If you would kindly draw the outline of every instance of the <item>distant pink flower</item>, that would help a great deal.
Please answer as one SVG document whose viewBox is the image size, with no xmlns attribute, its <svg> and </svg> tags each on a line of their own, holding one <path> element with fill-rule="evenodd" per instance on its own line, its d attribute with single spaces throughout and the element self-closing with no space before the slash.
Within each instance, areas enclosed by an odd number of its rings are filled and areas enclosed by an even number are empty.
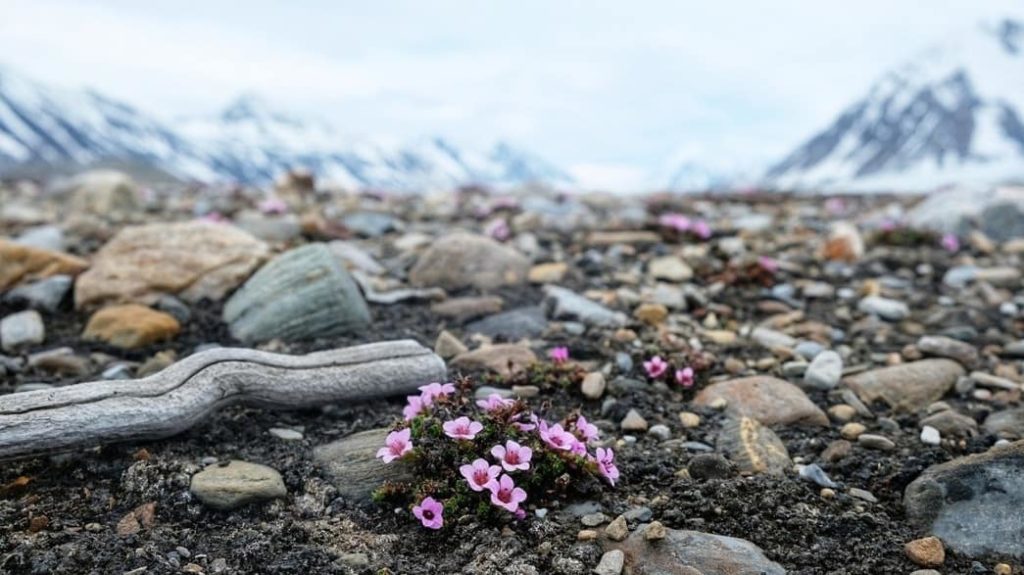
<svg viewBox="0 0 1024 575">
<path fill-rule="evenodd" d="M 565 363 L 569 358 L 569 351 L 567 347 L 563 346 L 553 347 L 549 352 L 549 356 L 552 361 L 557 364 Z"/>
<path fill-rule="evenodd" d="M 510 472 L 517 470 L 528 470 L 530 467 L 530 462 L 532 458 L 532 449 L 509 439 L 504 446 L 500 445 L 493 446 L 491 450 L 491 455 L 497 459 L 505 471 Z"/>
<path fill-rule="evenodd" d="M 515 518 L 520 521 L 526 518 L 526 512 L 523 508 L 519 508 L 514 514 Z"/>
<path fill-rule="evenodd" d="M 420 396 L 424 406 L 428 406 L 432 405 L 433 401 L 438 398 L 447 396 L 455 392 L 455 386 L 451 383 L 445 383 L 443 384 L 435 382 L 419 387 L 421 394 Z"/>
<path fill-rule="evenodd" d="M 445 422 L 442 426 L 446 435 L 454 439 L 471 440 L 483 429 L 483 425 L 479 422 L 471 420 L 467 417 L 463 416 L 451 421 Z"/>
<path fill-rule="evenodd" d="M 846 203 L 842 197 L 831 197 L 826 200 L 824 204 L 825 210 L 832 215 L 842 215 L 846 210 Z"/>
<path fill-rule="evenodd" d="M 385 447 L 378 450 L 376 457 L 382 459 L 384 463 L 389 463 L 404 456 L 412 450 L 411 433 L 411 429 L 405 428 L 401 430 L 389 432 L 385 442 Z"/>
<path fill-rule="evenodd" d="M 573 434 L 564 430 L 561 424 L 556 424 L 549 426 L 544 422 L 539 423 L 539 434 L 542 440 L 549 446 L 556 450 L 571 451 L 579 442 Z"/>
<path fill-rule="evenodd" d="M 644 369 L 649 377 L 653 379 L 656 379 L 660 377 L 667 371 L 669 366 L 661 357 L 656 355 L 649 360 L 643 362 Z"/>
<path fill-rule="evenodd" d="M 473 491 L 480 492 L 487 488 L 488 483 L 496 478 L 501 472 L 501 467 L 497 465 L 492 465 L 483 458 L 478 458 L 471 464 L 464 464 L 459 469 L 461 474 L 466 480 L 469 486 Z"/>
<path fill-rule="evenodd" d="M 594 460 L 598 467 L 599 472 L 606 478 L 613 487 L 621 474 L 614 464 L 614 454 L 612 449 L 597 448 Z"/>
<path fill-rule="evenodd" d="M 686 367 L 675 371 L 675 378 L 677 383 L 684 388 L 688 388 L 694 386 L 694 370 L 690 367 Z"/>
<path fill-rule="evenodd" d="M 485 225 L 484 230 L 485 234 L 498 241 L 506 241 L 511 235 L 511 230 L 506 219 L 504 218 L 496 218 Z"/>
<path fill-rule="evenodd" d="M 702 220 L 698 220 L 692 225 L 691 230 L 695 235 L 701 239 L 705 240 L 709 239 L 712 235 L 712 231 L 709 225 L 706 221 Z"/>
<path fill-rule="evenodd" d="M 766 256 L 760 256 L 758 259 L 758 263 L 764 270 L 774 274 L 779 270 L 779 265 L 778 261 L 773 258 Z"/>
<path fill-rule="evenodd" d="M 954 253 L 960 250 L 960 243 L 958 238 L 955 234 L 947 233 L 941 237 L 940 244 L 946 251 Z"/>
<path fill-rule="evenodd" d="M 690 230 L 692 223 L 690 219 L 682 214 L 674 213 L 669 213 L 659 216 L 659 224 L 663 227 L 669 228 L 679 232 L 684 232 Z"/>
<path fill-rule="evenodd" d="M 270 215 L 271 214 L 285 214 L 288 210 L 288 205 L 282 200 L 275 197 L 263 199 L 258 205 L 258 208 L 262 213 Z"/>
<path fill-rule="evenodd" d="M 424 411 L 424 405 L 420 396 L 407 396 L 408 404 L 403 409 L 403 416 L 406 421 L 410 421 Z"/>
<path fill-rule="evenodd" d="M 881 230 L 886 232 L 896 230 L 900 223 L 896 220 L 891 218 L 886 218 L 881 222 L 880 227 Z"/>
<path fill-rule="evenodd" d="M 515 400 L 502 398 L 498 393 L 492 393 L 485 399 L 476 401 L 476 405 L 485 411 L 488 412 L 510 407 L 515 404 Z"/>
<path fill-rule="evenodd" d="M 413 506 L 413 513 L 416 518 L 420 520 L 423 526 L 427 528 L 436 530 L 443 527 L 443 512 L 444 508 L 442 503 L 428 496 L 421 501 L 419 506 Z"/>
<path fill-rule="evenodd" d="M 527 494 L 522 488 L 516 487 L 514 481 L 511 476 L 504 474 L 498 479 L 493 479 L 486 485 L 491 493 L 491 503 L 514 513 L 519 509 L 519 504 L 527 499 Z"/>
<path fill-rule="evenodd" d="M 576 432 L 583 441 L 592 441 L 599 438 L 599 429 L 593 424 L 588 422 L 586 418 L 581 414 L 577 419 L 574 425 Z"/>
</svg>

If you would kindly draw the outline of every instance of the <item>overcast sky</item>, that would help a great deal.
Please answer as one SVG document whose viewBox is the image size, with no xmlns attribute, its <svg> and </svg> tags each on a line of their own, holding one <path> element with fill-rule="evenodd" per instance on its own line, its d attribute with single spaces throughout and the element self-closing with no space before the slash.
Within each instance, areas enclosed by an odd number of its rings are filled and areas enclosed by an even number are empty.
<svg viewBox="0 0 1024 575">
<path fill-rule="evenodd" d="M 618 2 L 549 0 L 270 1 L 0 0 L 0 61 L 40 80 L 69 87 L 88 86 L 165 118 L 214 113 L 244 91 L 260 94 L 275 106 L 298 116 L 325 119 L 350 134 L 406 139 L 437 133 L 467 146 L 485 146 L 500 138 L 525 147 L 569 170 L 586 184 L 637 186 L 661 176 L 676 162 L 689 159 L 716 169 L 759 165 L 788 151 L 860 95 L 879 74 L 965 24 L 1003 16 L 1024 16 L 1021 0 L 863 0 L 856 2 L 797 0 L 696 2 L 623 0 Z"/>
</svg>

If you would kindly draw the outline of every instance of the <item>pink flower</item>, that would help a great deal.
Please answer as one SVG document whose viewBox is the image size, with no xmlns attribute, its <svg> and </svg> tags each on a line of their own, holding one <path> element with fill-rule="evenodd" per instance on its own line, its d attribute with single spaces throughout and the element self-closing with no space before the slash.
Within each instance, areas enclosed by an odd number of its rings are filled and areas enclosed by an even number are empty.
<svg viewBox="0 0 1024 575">
<path fill-rule="evenodd" d="M 501 472 L 501 467 L 497 465 L 491 465 L 484 459 L 478 458 L 471 464 L 462 465 L 459 469 L 461 474 L 466 480 L 472 490 L 478 492 L 488 488 L 488 483 L 495 479 Z"/>
<path fill-rule="evenodd" d="M 960 243 L 956 235 L 951 233 L 945 233 L 940 240 L 940 245 L 949 252 L 954 253 L 960 250 Z"/>
<path fill-rule="evenodd" d="M 270 215 L 271 214 L 283 214 L 287 212 L 288 208 L 287 204 L 279 198 L 275 198 L 267 198 L 263 200 L 258 204 L 258 208 L 262 213 Z"/>
<path fill-rule="evenodd" d="M 447 421 L 442 426 L 446 435 L 454 439 L 472 440 L 483 428 L 483 424 L 479 422 L 471 420 L 467 417 L 463 416 L 451 421 Z"/>
<path fill-rule="evenodd" d="M 517 470 L 528 470 L 530 467 L 530 462 L 532 458 L 532 449 L 521 445 L 513 440 L 507 440 L 505 446 L 499 445 L 492 446 L 491 452 L 492 456 L 498 460 L 505 471 L 510 472 Z"/>
<path fill-rule="evenodd" d="M 514 405 L 515 401 L 511 399 L 505 399 L 496 393 L 491 393 L 486 399 L 477 401 L 475 404 L 486 412 L 490 412 L 496 410 L 510 407 Z"/>
<path fill-rule="evenodd" d="M 567 347 L 563 346 L 558 346 L 560 347 L 555 347 L 549 351 L 549 356 L 552 361 L 557 364 L 565 363 L 569 358 L 569 351 Z"/>
<path fill-rule="evenodd" d="M 534 413 L 529 413 L 528 416 L 529 423 L 525 423 L 517 420 L 528 414 L 521 413 L 516 416 L 517 421 L 513 421 L 512 424 L 516 426 L 520 431 L 527 432 L 531 431 L 537 428 L 537 417 Z"/>
<path fill-rule="evenodd" d="M 701 239 L 706 240 L 710 238 L 712 234 L 712 230 L 707 222 L 703 220 L 699 220 L 692 225 L 692 231 L 695 235 Z"/>
<path fill-rule="evenodd" d="M 760 256 L 758 259 L 758 263 L 764 270 L 774 274 L 778 271 L 779 267 L 778 261 L 773 258 L 766 256 Z"/>
<path fill-rule="evenodd" d="M 424 405 L 420 396 L 407 396 L 408 405 L 403 408 L 403 416 L 406 421 L 410 421 L 418 415 L 423 412 L 425 406 Z"/>
<path fill-rule="evenodd" d="M 413 513 L 416 518 L 420 520 L 423 526 L 427 528 L 436 530 L 443 527 L 443 512 L 444 508 L 442 503 L 428 496 L 421 501 L 419 506 L 413 506 Z"/>
<path fill-rule="evenodd" d="M 599 471 L 609 482 L 613 487 L 620 474 L 614 463 L 614 454 L 612 449 L 597 448 L 594 460 L 596 462 Z"/>
<path fill-rule="evenodd" d="M 644 369 L 649 377 L 653 379 L 656 379 L 662 376 L 667 370 L 669 366 L 660 356 L 654 356 L 649 360 L 643 362 Z"/>
<path fill-rule="evenodd" d="M 500 479 L 493 479 L 486 485 L 491 493 L 491 503 L 514 513 L 519 509 L 519 504 L 526 500 L 527 494 L 522 488 L 516 487 L 512 478 L 506 474 L 502 474 Z"/>
<path fill-rule="evenodd" d="M 389 463 L 404 456 L 412 450 L 411 433 L 411 429 L 405 428 L 398 431 L 393 431 L 388 434 L 385 443 L 386 446 L 377 451 L 376 457 L 382 459 L 384 463 Z"/>
<path fill-rule="evenodd" d="M 690 367 L 686 367 L 675 371 L 675 378 L 677 383 L 684 388 L 688 388 L 694 386 L 694 370 Z"/>
<path fill-rule="evenodd" d="M 566 451 L 571 451 L 575 448 L 578 441 L 574 435 L 564 430 L 561 424 L 556 424 L 549 427 L 544 421 L 539 424 L 539 434 L 541 438 L 546 444 L 554 449 Z"/>
<path fill-rule="evenodd" d="M 824 206 L 828 213 L 834 215 L 842 215 L 846 210 L 846 204 L 842 197 L 830 197 L 825 201 Z"/>
<path fill-rule="evenodd" d="M 421 399 L 424 406 L 428 406 L 432 405 L 433 401 L 438 398 L 447 396 L 455 392 L 455 386 L 451 383 L 446 383 L 442 384 L 437 382 L 418 387 L 421 391 Z"/>
<path fill-rule="evenodd" d="M 689 230 L 691 226 L 691 220 L 682 214 L 674 213 L 668 213 L 660 216 L 659 219 L 659 224 L 663 227 L 669 228 L 679 232 L 684 232 Z"/>
<path fill-rule="evenodd" d="M 592 441 L 599 438 L 599 429 L 593 424 L 588 422 L 586 418 L 581 414 L 577 419 L 574 425 L 576 431 L 580 438 L 585 441 Z"/>
<path fill-rule="evenodd" d="M 205 214 L 199 218 L 204 221 L 216 223 L 224 223 L 228 221 L 227 218 L 218 212 L 209 212 Z"/>
<path fill-rule="evenodd" d="M 507 220 L 503 218 L 497 218 L 487 223 L 484 228 L 485 234 L 498 241 L 505 241 L 512 235 Z"/>
</svg>

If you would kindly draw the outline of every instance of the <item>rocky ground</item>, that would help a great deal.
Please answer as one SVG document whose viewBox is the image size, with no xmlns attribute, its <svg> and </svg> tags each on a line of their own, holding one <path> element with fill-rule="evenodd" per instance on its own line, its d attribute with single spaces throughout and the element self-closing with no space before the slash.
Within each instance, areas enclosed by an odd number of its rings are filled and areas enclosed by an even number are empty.
<svg viewBox="0 0 1024 575">
<path fill-rule="evenodd" d="M 13 184 L 0 188 L 0 468 L 0 573 L 195 573 L 740 574 L 1019 573 L 1024 567 L 1024 376 L 1024 201 L 1011 190 L 990 200 L 1009 203 L 961 214 L 901 197 L 818 198 L 785 196 L 671 197 L 560 196 L 540 189 L 498 194 L 475 190 L 412 197 L 317 192 L 307 178 L 293 177 L 269 192 L 176 187 L 149 190 L 114 174 L 94 174 L 60 185 Z M 388 427 L 400 418 L 404 397 L 289 411 L 233 406 L 213 414 L 187 431 L 165 439 L 95 445 L 31 458 L 9 456 L 19 417 L 4 400 L 98 380 L 128 380 L 153 374 L 192 354 L 224 345 L 292 354 L 395 339 L 415 339 L 446 360 L 450 376 L 470 375 L 484 393 L 518 394 L 543 414 L 559 416 L 576 409 L 599 426 L 622 474 L 615 488 L 586 488 L 571 499 L 529 506 L 525 520 L 500 522 L 451 517 L 439 533 L 422 528 L 406 509 L 387 508 L 352 493 L 350 481 L 320 448 L 364 431 Z M 566 346 L 578 371 L 566 385 L 553 385 L 529 365 L 546 364 L 555 346 Z M 672 368 L 653 378 L 644 363 L 658 355 Z M 686 366 L 695 371 L 694 385 L 679 385 L 673 373 Z"/>
</svg>

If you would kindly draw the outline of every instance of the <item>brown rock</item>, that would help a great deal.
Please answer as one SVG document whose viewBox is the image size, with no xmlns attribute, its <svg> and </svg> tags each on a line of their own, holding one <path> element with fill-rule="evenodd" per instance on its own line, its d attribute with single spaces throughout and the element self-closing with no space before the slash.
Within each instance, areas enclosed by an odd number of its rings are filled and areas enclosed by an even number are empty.
<svg viewBox="0 0 1024 575">
<path fill-rule="evenodd" d="M 118 523 L 116 527 L 116 531 L 118 535 L 123 536 L 131 535 L 139 532 L 142 528 L 149 529 L 155 524 L 155 503 L 151 502 L 137 507 L 123 517 Z"/>
<path fill-rule="evenodd" d="M 450 368 L 465 370 L 485 370 L 492 371 L 504 376 L 508 376 L 521 371 L 531 364 L 537 361 L 535 354 L 527 347 L 516 344 L 501 344 L 484 347 L 458 355 L 450 363 Z"/>
<path fill-rule="evenodd" d="M 249 234 L 230 225 L 194 221 L 178 223 L 158 223 L 124 228 L 96 254 L 91 268 L 78 279 L 75 290 L 75 305 L 80 309 L 107 303 L 153 303 L 163 294 L 172 294 L 191 302 L 206 298 L 218 300 L 248 277 L 269 254 L 267 245 Z"/>
<path fill-rule="evenodd" d="M 765 425 L 788 424 L 819 425 L 828 425 L 828 416 L 812 402 L 803 391 L 791 383 L 769 376 L 754 376 L 724 381 L 713 384 L 703 389 L 693 400 L 694 405 L 709 407 L 714 400 L 721 398 L 727 401 L 729 411 L 740 416 L 750 417 Z"/>
<path fill-rule="evenodd" d="M 880 399 L 897 411 L 915 411 L 924 408 L 931 403 L 940 399 L 955 383 L 958 377 L 964 375 L 965 371 L 958 363 L 949 359 L 928 359 L 869 371 L 845 378 L 843 382 L 854 391 L 862 401 L 868 404 Z"/>
<path fill-rule="evenodd" d="M 455 336 L 447 330 L 443 330 L 439 335 L 435 343 L 435 352 L 442 358 L 446 360 L 468 351 L 468 348 Z"/>
<path fill-rule="evenodd" d="M 852 449 L 852 444 L 846 440 L 843 439 L 832 441 L 821 454 L 821 460 L 827 463 L 834 463 L 848 456 Z"/>
<path fill-rule="evenodd" d="M 928 567 L 937 567 L 943 565 L 945 556 L 943 543 L 935 537 L 927 537 L 905 543 L 905 552 L 909 559 L 919 566 Z"/>
<path fill-rule="evenodd" d="M 834 224 L 829 236 L 822 249 L 822 256 L 828 260 L 852 262 L 859 260 L 864 255 L 864 242 L 856 227 L 846 222 L 839 222 Z"/>
<path fill-rule="evenodd" d="M 560 283 L 564 278 L 568 270 L 567 264 L 563 262 L 550 262 L 536 265 L 531 268 L 528 275 L 529 282 L 537 284 L 554 283 Z"/>
<path fill-rule="evenodd" d="M 664 305 L 653 303 L 641 303 L 634 311 L 633 316 L 637 319 L 649 325 L 656 325 L 664 322 L 668 314 L 668 310 Z"/>
<path fill-rule="evenodd" d="M 643 231 L 601 231 L 591 233 L 587 239 L 587 245 L 594 247 L 605 247 L 618 244 L 633 245 L 646 245 L 659 243 L 662 239 L 659 235 L 653 232 Z"/>
<path fill-rule="evenodd" d="M 180 332 L 180 325 L 174 316 L 135 304 L 106 307 L 95 313 L 90 319 L 83 333 L 83 338 L 92 341 L 103 341 L 115 346 L 128 349 L 139 347 L 172 338 Z"/>
<path fill-rule="evenodd" d="M 420 257 L 409 273 L 411 284 L 421 287 L 439 287 L 450 290 L 472 287 L 483 289 L 493 289 L 501 286 L 522 284 L 526 281 L 530 263 L 527 258 L 512 248 L 484 236 L 463 232 L 456 232 L 438 239 Z"/>
<path fill-rule="evenodd" d="M 441 317 L 460 323 L 480 317 L 497 313 L 501 311 L 504 303 L 502 298 L 494 296 L 483 296 L 479 297 L 472 296 L 451 299 L 436 303 L 431 306 L 431 311 Z"/>
<path fill-rule="evenodd" d="M 90 266 L 86 260 L 68 254 L 17 244 L 7 240 L 0 239 L 0 292 L 4 291 L 20 282 L 44 278 L 56 275 L 78 275 Z"/>
<path fill-rule="evenodd" d="M 747 417 L 743 417 L 725 424 L 719 438 L 719 444 L 743 474 L 762 474 L 783 475 L 792 465 L 787 449 L 775 433 L 755 420 Z"/>
</svg>

